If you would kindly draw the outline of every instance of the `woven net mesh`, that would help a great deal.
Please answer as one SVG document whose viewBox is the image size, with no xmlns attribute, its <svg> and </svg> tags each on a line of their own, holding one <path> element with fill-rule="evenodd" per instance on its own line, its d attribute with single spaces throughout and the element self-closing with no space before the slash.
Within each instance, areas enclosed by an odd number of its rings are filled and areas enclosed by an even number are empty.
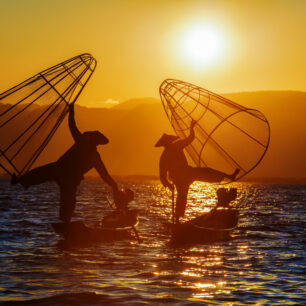
<svg viewBox="0 0 306 306">
<path fill-rule="evenodd" d="M 9 174 L 15 173 L 19 175 L 26 173 L 33 165 L 48 143 L 63 120 L 68 111 L 69 104 L 74 103 L 83 89 L 95 69 L 96 63 L 95 59 L 89 54 L 82 54 L 52 67 L 41 72 L 12 88 L 0 94 L 0 167 Z"/>
<path fill-rule="evenodd" d="M 190 132 L 190 124 L 192 120 L 196 120 L 195 131 L 195 139 L 186 149 L 189 156 L 195 166 L 204 167 L 209 167 L 227 173 L 232 173 L 236 168 L 240 168 L 240 172 L 236 179 L 243 177 L 257 166 L 262 159 L 269 145 L 270 135 L 270 129 L 268 121 L 260 111 L 253 109 L 249 109 L 203 88 L 182 81 L 167 79 L 160 85 L 160 94 L 163 105 L 167 115 L 175 132 L 180 138 L 184 138 L 188 136 Z"/>
</svg>

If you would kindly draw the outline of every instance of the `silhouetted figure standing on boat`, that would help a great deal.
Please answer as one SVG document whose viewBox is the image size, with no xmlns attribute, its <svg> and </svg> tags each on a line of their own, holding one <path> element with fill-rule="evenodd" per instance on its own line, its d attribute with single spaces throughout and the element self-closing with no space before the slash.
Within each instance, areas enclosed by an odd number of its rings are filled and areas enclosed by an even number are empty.
<svg viewBox="0 0 306 306">
<path fill-rule="evenodd" d="M 34 169 L 19 178 L 14 175 L 11 182 L 13 185 L 19 183 L 25 188 L 34 185 L 40 184 L 49 181 L 55 181 L 58 185 L 60 189 L 60 207 L 59 218 L 64 222 L 69 223 L 72 217 L 76 204 L 76 194 L 78 186 L 84 177 L 83 175 L 91 169 L 95 168 L 103 180 L 112 188 L 114 196 L 115 198 L 118 192 L 117 184 L 109 174 L 97 150 L 97 145 L 106 145 L 109 141 L 103 134 L 98 131 L 89 131 L 82 133 L 79 131 L 76 125 L 74 115 L 74 104 L 71 104 L 69 112 L 69 127 L 72 135 L 75 142 L 73 146 L 61 157 L 57 161 Z"/>
<path fill-rule="evenodd" d="M 155 145 L 155 147 L 159 147 L 163 146 L 165 148 L 161 156 L 159 165 L 160 177 L 162 184 L 173 192 L 175 186 L 177 190 L 177 195 L 175 211 L 175 219 L 178 224 L 179 218 L 184 216 L 186 206 L 189 187 L 194 181 L 213 182 L 219 182 L 225 179 L 234 180 L 240 169 L 236 169 L 233 174 L 228 174 L 206 167 L 195 167 L 189 166 L 183 149 L 193 142 L 195 136 L 194 129 L 195 121 L 191 121 L 190 134 L 186 139 L 181 139 L 177 136 L 164 134 L 162 136 Z"/>
</svg>

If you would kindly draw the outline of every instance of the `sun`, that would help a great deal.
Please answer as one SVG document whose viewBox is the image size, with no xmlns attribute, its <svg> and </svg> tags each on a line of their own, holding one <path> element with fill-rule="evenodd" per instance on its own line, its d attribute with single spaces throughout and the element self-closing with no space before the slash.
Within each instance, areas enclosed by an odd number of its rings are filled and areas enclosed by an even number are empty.
<svg viewBox="0 0 306 306">
<path fill-rule="evenodd" d="M 188 59 L 192 64 L 201 67 L 205 65 L 209 65 L 214 63 L 220 57 L 223 46 L 222 45 L 222 38 L 220 33 L 215 29 L 211 27 L 202 25 L 198 25 L 190 28 L 184 33 L 182 41 L 182 46 L 184 57 Z"/>
</svg>

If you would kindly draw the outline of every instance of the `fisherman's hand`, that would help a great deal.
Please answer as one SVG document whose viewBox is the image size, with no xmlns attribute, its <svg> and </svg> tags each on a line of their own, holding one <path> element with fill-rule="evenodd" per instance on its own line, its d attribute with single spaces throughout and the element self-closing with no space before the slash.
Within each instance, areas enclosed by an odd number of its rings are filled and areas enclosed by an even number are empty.
<svg viewBox="0 0 306 306">
<path fill-rule="evenodd" d="M 117 189 L 118 190 L 113 190 L 113 198 L 116 208 L 118 208 L 119 209 L 122 196 L 122 192 Z"/>
<path fill-rule="evenodd" d="M 74 111 L 74 103 L 70 103 L 72 104 L 69 104 L 68 109 L 69 113 L 72 113 L 73 115 Z"/>
<path fill-rule="evenodd" d="M 197 122 L 194 120 L 192 120 L 190 126 L 190 127 L 192 130 Z"/>
<path fill-rule="evenodd" d="M 167 184 L 167 187 L 173 192 L 175 187 L 174 184 L 169 184 L 171 183 Z"/>
<path fill-rule="evenodd" d="M 114 194 L 119 192 L 119 190 L 118 186 L 116 182 L 115 181 L 112 185 L 111 183 L 111 186 L 113 193 Z"/>
<path fill-rule="evenodd" d="M 113 191 L 113 196 L 114 202 L 119 202 L 117 201 L 121 198 L 122 194 L 122 190 L 121 192 L 118 188 L 114 188 Z"/>
</svg>

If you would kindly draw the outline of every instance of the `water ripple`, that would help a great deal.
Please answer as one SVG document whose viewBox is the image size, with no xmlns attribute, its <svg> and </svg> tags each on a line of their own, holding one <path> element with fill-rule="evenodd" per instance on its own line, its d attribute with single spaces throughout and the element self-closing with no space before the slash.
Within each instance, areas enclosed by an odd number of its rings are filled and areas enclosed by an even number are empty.
<svg viewBox="0 0 306 306">
<path fill-rule="evenodd" d="M 179 246 L 169 243 L 169 237 L 162 227 L 162 222 L 169 220 L 171 213 L 171 195 L 156 182 L 121 182 L 136 191 L 135 208 L 140 209 L 140 223 L 138 229 L 144 241 L 140 246 L 136 241 L 119 241 L 115 243 L 98 244 L 85 247 L 64 247 L 58 242 L 58 238 L 53 232 L 50 224 L 57 221 L 57 209 L 58 190 L 55 184 L 47 184 L 36 186 L 25 191 L 21 188 L 10 186 L 8 181 L 1 179 L 0 184 L 0 267 L 1 271 L 0 288 L 0 302 L 4 305 L 14 305 L 19 303 L 31 305 L 58 305 L 62 304 L 85 305 L 117 304 L 124 305 L 146 305 L 167 304 L 171 305 L 234 304 L 304 304 L 305 280 L 305 220 L 306 187 L 302 185 L 269 185 L 236 183 L 232 185 L 238 189 L 238 197 L 233 204 L 240 212 L 239 226 L 234 230 L 230 241 L 210 244 Z M 78 204 L 75 216 L 77 220 L 84 219 L 89 224 L 94 224 L 101 220 L 102 216 L 110 211 L 106 198 L 110 194 L 107 188 L 100 180 L 86 180 L 81 185 L 77 195 Z M 216 185 L 195 183 L 191 187 L 185 220 L 214 207 L 216 200 Z"/>
</svg>

